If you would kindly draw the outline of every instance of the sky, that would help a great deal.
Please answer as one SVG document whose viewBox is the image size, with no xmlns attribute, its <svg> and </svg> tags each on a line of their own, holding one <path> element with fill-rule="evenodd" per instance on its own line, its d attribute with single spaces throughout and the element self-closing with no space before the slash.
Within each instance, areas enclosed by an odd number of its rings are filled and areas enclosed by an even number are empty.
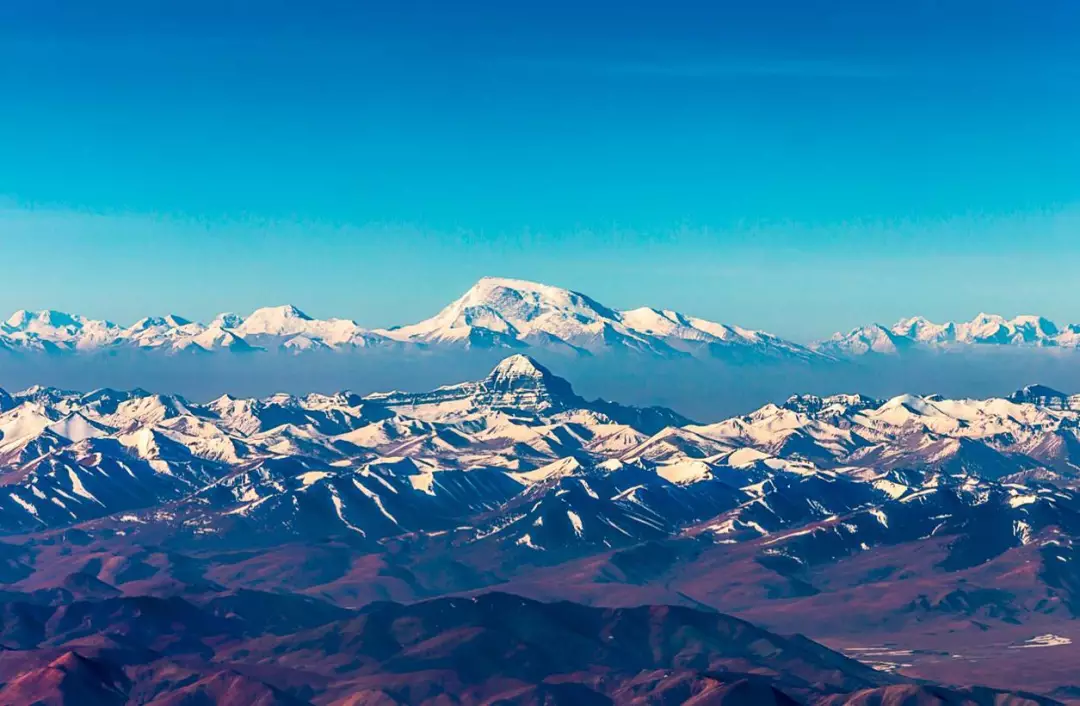
<svg viewBox="0 0 1080 706">
<path fill-rule="evenodd" d="M 968 319 L 981 311 L 1045 314 L 1062 322 L 1080 322 L 1075 273 L 1080 265 L 1080 7 L 1074 0 L 821 0 L 691 1 L 479 0 L 441 1 L 5 0 L 0 12 L 0 310 L 58 308 L 125 323 L 169 311 L 197 319 L 289 301 L 316 316 L 345 316 L 374 327 L 428 317 L 484 274 L 535 279 L 584 291 L 611 307 L 659 306 L 807 340 L 873 321 L 889 322 L 916 313 L 939 319 Z"/>
</svg>

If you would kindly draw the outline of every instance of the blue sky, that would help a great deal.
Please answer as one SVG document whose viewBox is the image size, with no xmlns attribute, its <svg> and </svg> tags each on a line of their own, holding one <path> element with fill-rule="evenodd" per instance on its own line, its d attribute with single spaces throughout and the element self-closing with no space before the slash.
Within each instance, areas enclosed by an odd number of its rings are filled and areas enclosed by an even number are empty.
<svg viewBox="0 0 1080 706">
<path fill-rule="evenodd" d="M 0 309 L 57 307 L 123 321 L 171 310 L 196 318 L 288 300 L 317 315 L 349 316 L 373 327 L 425 317 L 485 273 L 539 279 L 585 291 L 613 306 L 659 305 L 805 339 L 872 320 L 919 313 L 938 318 L 969 318 L 983 309 L 1080 321 L 1074 274 L 1080 263 L 1080 4 L 1070 1 L 945 0 L 696 2 L 477 1 L 441 2 L 10 0 L 0 5 L 0 242 L 4 258 Z"/>
</svg>

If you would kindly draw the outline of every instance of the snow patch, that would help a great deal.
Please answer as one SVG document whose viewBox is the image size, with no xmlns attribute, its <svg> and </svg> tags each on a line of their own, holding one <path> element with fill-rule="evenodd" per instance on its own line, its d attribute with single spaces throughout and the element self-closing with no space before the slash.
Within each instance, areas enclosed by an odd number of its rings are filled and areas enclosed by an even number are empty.
<svg viewBox="0 0 1080 706">
<path fill-rule="evenodd" d="M 579 515 L 571 510 L 567 510 L 567 515 L 575 533 L 579 537 L 583 536 L 583 524 Z"/>
</svg>

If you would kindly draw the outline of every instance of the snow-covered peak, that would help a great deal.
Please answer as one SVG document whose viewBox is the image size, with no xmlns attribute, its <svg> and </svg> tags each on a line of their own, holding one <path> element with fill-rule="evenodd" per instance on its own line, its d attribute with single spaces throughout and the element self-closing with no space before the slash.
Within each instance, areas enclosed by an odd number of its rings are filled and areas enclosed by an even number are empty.
<svg viewBox="0 0 1080 706">
<path fill-rule="evenodd" d="M 0 328 L 0 344 L 0 348 L 22 346 L 30 349 L 56 351 L 61 350 L 76 350 L 94 348 L 109 343 L 120 334 L 120 328 L 108 321 L 88 319 L 81 316 L 53 310 L 44 310 L 36 312 L 22 310 L 14 313 Z"/>
<path fill-rule="evenodd" d="M 1076 396 L 1071 396 L 1049 387 L 1038 384 L 1033 384 L 1024 387 L 1011 394 L 1007 399 L 1020 404 L 1030 404 L 1053 409 L 1071 409 Z"/>
<path fill-rule="evenodd" d="M 164 324 L 175 327 L 183 327 L 192 324 L 193 322 L 183 317 L 173 314 L 169 314 L 163 317 Z"/>
<path fill-rule="evenodd" d="M 620 352 L 664 358 L 696 357 L 730 359 L 741 364 L 771 360 L 827 361 L 831 358 L 764 332 L 694 317 L 670 309 L 643 307 L 622 311 L 607 306 L 580 292 L 532 281 L 485 276 L 434 316 L 416 324 L 372 331 L 347 318 L 316 319 L 289 305 L 261 308 L 245 317 L 229 313 L 220 314 L 207 324 L 193 322 L 175 315 L 147 317 L 126 328 L 61 312 L 17 312 L 0 326 L 0 350 L 63 353 L 123 348 L 166 353 L 197 351 L 283 350 L 298 354 L 329 350 L 355 352 L 382 347 L 428 349 L 435 347 L 534 349 L 575 356 Z"/>
<path fill-rule="evenodd" d="M 146 317 L 138 321 L 127 330 L 132 331 L 140 331 L 158 328 L 181 328 L 191 326 L 193 322 L 189 320 L 174 314 L 167 314 L 169 315 L 158 317 Z"/>
<path fill-rule="evenodd" d="M 539 379 L 550 376 L 550 372 L 531 357 L 521 354 L 517 354 L 503 359 L 491 372 L 487 379 L 491 381 L 511 381 L 521 378 Z"/>
<path fill-rule="evenodd" d="M 356 322 L 346 319 L 314 319 L 292 305 L 258 309 L 231 330 L 243 337 L 269 336 L 287 338 L 280 343 L 282 348 L 293 352 L 324 349 L 329 347 L 346 346 L 362 347 L 381 339 L 360 327 Z M 256 337 L 255 344 L 261 345 Z"/>
<path fill-rule="evenodd" d="M 590 327 L 614 320 L 616 314 L 583 294 L 552 286 L 521 280 L 487 277 L 480 280 L 463 295 L 430 319 L 386 332 L 398 340 L 475 343 L 474 333 L 481 329 L 509 339 L 523 338 L 531 334 L 548 333 L 562 340 L 579 336 Z"/>
<path fill-rule="evenodd" d="M 922 316 L 901 319 L 887 330 L 877 324 L 856 329 L 848 334 L 838 334 L 815 345 L 816 350 L 830 351 L 840 355 L 855 356 L 871 353 L 898 352 L 911 348 L 953 348 L 975 345 L 1008 345 L 1071 348 L 1080 348 L 1080 329 L 1073 325 L 1061 327 L 1045 317 L 1034 315 L 1023 315 L 1008 319 L 1001 315 L 983 312 L 966 322 L 935 323 Z M 895 350 L 887 350 L 891 344 Z"/>
<path fill-rule="evenodd" d="M 504 277 L 484 276 L 464 295 L 472 302 L 477 303 L 501 296 L 501 292 L 507 290 L 535 294 L 537 298 L 565 305 L 570 303 L 577 299 L 589 299 L 584 296 L 566 289 L 533 281 Z"/>
<path fill-rule="evenodd" d="M 186 340 L 180 347 L 196 346 L 205 351 L 209 351 L 225 349 L 236 351 L 249 351 L 254 348 L 244 340 L 232 332 L 217 326 L 212 326 Z"/>
<path fill-rule="evenodd" d="M 692 325 L 688 318 L 677 312 L 670 310 L 661 310 L 648 307 L 642 307 L 622 312 L 622 321 L 636 330 L 648 333 L 654 333 L 662 335 L 669 335 L 681 328 L 691 328 Z"/>
<path fill-rule="evenodd" d="M 14 313 L 6 322 L 8 327 L 15 330 L 26 331 L 34 329 L 42 330 L 64 328 L 76 329 L 81 328 L 85 320 L 82 317 L 54 310 L 44 310 L 36 312 L 32 312 L 25 310 L 21 310 Z"/>
<path fill-rule="evenodd" d="M 27 310 L 18 310 L 11 315 L 5 322 L 5 327 L 12 330 L 24 330 L 31 319 L 33 314 Z"/>
<path fill-rule="evenodd" d="M 985 313 L 980 313 L 967 324 L 958 327 L 960 333 L 959 338 L 963 340 L 971 340 L 983 342 L 1002 343 L 1008 342 L 1012 332 L 1008 322 L 1003 316 Z"/>
<path fill-rule="evenodd" d="M 448 308 L 452 311 L 466 312 L 473 309 L 485 308 L 497 313 L 508 322 L 526 323 L 554 313 L 564 315 L 571 312 L 589 320 L 612 317 L 612 312 L 585 295 L 566 289 L 529 281 L 494 277 L 484 277 Z"/>
<path fill-rule="evenodd" d="M 909 345 L 908 340 L 878 324 L 873 324 L 851 330 L 848 334 L 837 333 L 831 338 L 815 345 L 815 349 L 835 356 L 865 355 L 870 353 L 888 355 L 896 354 Z"/>
<path fill-rule="evenodd" d="M 1029 342 L 1052 338 L 1058 336 L 1061 332 L 1056 324 L 1045 317 L 1033 315 L 1024 315 L 1016 317 L 1010 322 L 1013 328 L 1024 340 Z"/>
<path fill-rule="evenodd" d="M 495 396 L 488 402 L 495 402 L 496 406 L 529 409 L 543 409 L 561 406 L 576 399 L 570 383 L 552 373 L 533 359 L 525 355 L 514 355 L 505 359 L 498 364 L 482 383 L 484 391 L 481 395 L 486 401 L 489 395 Z"/>
<path fill-rule="evenodd" d="M 817 415 L 838 415 L 870 408 L 880 406 L 881 402 L 867 396 L 859 394 L 838 394 L 821 397 L 816 395 L 803 394 L 790 396 L 781 407 L 785 409 L 806 414 Z"/>
<path fill-rule="evenodd" d="M 210 328 L 234 329 L 240 327 L 244 322 L 244 317 L 238 314 L 228 312 L 224 312 L 219 314 L 213 319 L 209 325 Z"/>
<path fill-rule="evenodd" d="M 1061 333 L 1058 326 L 1044 317 L 1031 315 L 1024 315 L 1010 319 L 994 314 L 981 313 L 969 322 L 952 325 L 955 331 L 955 341 L 971 343 L 1057 345 L 1056 337 Z"/>
<path fill-rule="evenodd" d="M 294 306 L 290 305 L 260 308 L 251 313 L 238 328 L 243 334 L 254 334 L 282 335 L 304 332 L 312 318 Z"/>
<path fill-rule="evenodd" d="M 895 334 L 920 343 L 948 343 L 956 340 L 956 325 L 951 322 L 944 324 L 936 324 L 921 316 L 916 316 L 899 320 L 890 330 Z"/>
<path fill-rule="evenodd" d="M 81 393 L 39 388 L 0 398 L 0 472 L 18 468 L 0 500 L 0 511 L 19 505 L 15 518 L 51 507 L 64 511 L 51 523 L 62 524 L 110 514 L 132 502 L 152 504 L 168 501 L 211 520 L 219 513 L 263 513 L 270 527 L 301 527 L 293 513 L 312 511 L 319 533 L 337 516 L 348 533 L 374 517 L 391 518 L 385 532 L 411 530 L 412 512 L 453 521 L 477 509 L 498 517 L 492 537 L 531 535 L 530 543 L 545 544 L 542 533 L 566 523 L 569 538 L 638 539 L 629 528 L 685 525 L 731 511 L 774 532 L 777 513 L 821 517 L 890 498 L 918 500 L 928 472 L 951 484 L 964 478 L 1021 480 L 1031 471 L 1073 483 L 1080 458 L 1080 408 L 1060 404 L 1063 394 L 1033 385 L 1006 399 L 949 399 L 938 396 L 899 395 L 885 402 L 858 395 L 798 395 L 741 416 L 702 426 L 658 408 L 644 410 L 576 397 L 566 382 L 525 354 L 502 359 L 487 377 L 422 393 L 277 395 L 259 400 L 222 396 L 206 405 L 141 390 Z M 84 507 L 71 504 L 83 487 L 94 498 Z M 0 512 L 0 529 L 14 516 Z"/>
<path fill-rule="evenodd" d="M 579 292 L 529 281 L 491 277 L 485 277 L 433 317 L 419 323 L 379 332 L 393 339 L 426 344 L 452 344 L 489 347 L 523 347 L 534 346 L 575 353 L 613 350 L 643 352 L 662 357 L 678 357 L 688 355 L 756 357 L 763 359 L 786 358 L 809 360 L 823 358 L 805 348 L 768 334 L 691 317 L 672 310 L 643 307 L 626 311 L 614 310 Z"/>
</svg>

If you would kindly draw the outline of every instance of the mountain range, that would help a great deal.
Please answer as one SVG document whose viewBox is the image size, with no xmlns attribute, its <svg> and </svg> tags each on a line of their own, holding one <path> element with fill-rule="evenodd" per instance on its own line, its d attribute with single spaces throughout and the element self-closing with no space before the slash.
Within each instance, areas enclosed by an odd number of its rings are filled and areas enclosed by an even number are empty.
<svg viewBox="0 0 1080 706">
<path fill-rule="evenodd" d="M 452 595 L 481 597 L 494 588 L 538 601 L 565 600 L 602 607 L 674 605 L 733 614 L 770 630 L 800 631 L 884 675 L 834 682 L 848 667 L 797 684 L 767 678 L 778 703 L 805 702 L 934 682 L 1040 692 L 1043 698 L 1069 698 L 1080 630 L 1080 582 L 1073 545 L 1080 535 L 1080 397 L 1033 384 L 1001 399 L 947 399 L 937 396 L 797 395 L 737 417 L 701 424 L 664 407 L 642 408 L 580 397 L 571 384 L 526 355 L 515 353 L 481 379 L 422 392 L 343 393 L 195 400 L 137 389 L 78 392 L 39 387 L 0 395 L 0 578 L 8 617 L 0 617 L 0 643 L 33 654 L 0 689 L 101 678 L 95 689 L 126 694 L 144 678 L 160 693 L 177 655 L 198 653 L 201 666 L 171 688 L 261 690 L 286 703 L 429 703 L 384 682 L 363 682 L 398 700 L 340 701 L 348 687 L 324 673 L 307 692 L 284 676 L 258 669 L 264 650 L 310 650 L 311 640 L 332 640 L 308 624 L 274 624 L 313 610 L 331 624 L 381 601 L 412 603 Z M 670 686 L 675 701 L 740 680 L 708 673 L 711 656 L 670 662 L 632 662 L 602 689 L 589 680 L 587 666 L 565 664 L 569 678 L 615 703 L 636 703 L 625 689 L 661 690 L 642 670 L 696 667 Z M 174 635 L 175 630 L 130 623 L 124 611 L 188 611 L 195 622 L 242 616 L 235 596 L 272 606 L 228 637 Z M 506 636 L 437 623 L 425 639 L 474 651 L 465 636 L 484 633 L 495 653 L 533 654 Z M 398 647 L 363 646 L 363 664 L 389 664 Z M 1039 703 L 982 691 L 970 703 Z M 766 669 L 746 655 L 733 674 Z M 507 694 L 482 670 L 485 694 Z M 145 672 L 131 672 L 132 649 L 144 655 Z M 621 638 L 635 651 L 644 625 Z M 878 695 L 827 703 L 887 703 Z M 539 688 L 543 667 L 517 687 Z M 471 686 L 440 684 L 461 699 Z M 317 603 L 286 607 L 280 595 Z M 796 643 L 823 658 L 825 647 Z M 154 608 L 145 597 L 179 603 Z"/>
<path fill-rule="evenodd" d="M 893 499 L 953 476 L 978 477 L 979 484 L 1035 480 L 1067 487 L 1080 478 L 1080 398 L 1033 385 L 1005 399 L 953 400 L 908 394 L 881 401 L 860 395 L 796 396 L 745 415 L 709 424 L 697 424 L 669 409 L 632 407 L 578 396 L 570 384 L 527 356 L 517 354 L 502 361 L 483 379 L 416 393 L 277 395 L 262 399 L 219 398 L 205 404 L 140 390 L 81 393 L 38 387 L 11 394 L 0 391 L 0 460 L 6 492 L 0 496 L 0 528 L 15 532 L 57 526 L 188 497 L 176 508 L 199 518 L 181 525 L 200 529 L 260 518 L 302 530 L 305 511 L 319 520 L 319 532 L 332 528 L 369 538 L 401 530 L 444 530 L 463 506 L 477 511 L 535 495 L 537 488 L 596 473 L 612 495 L 599 506 L 586 486 L 571 484 L 559 506 L 579 496 L 587 503 L 575 520 L 562 519 L 519 534 L 522 545 L 537 545 L 551 533 L 576 543 L 669 534 L 747 496 L 744 488 L 782 471 L 784 478 L 830 477 L 842 469 L 844 481 L 871 475 L 875 481 L 852 485 L 861 499 Z M 514 536 L 523 516 L 545 512 L 541 501 L 523 515 L 507 509 L 487 524 L 509 523 L 498 535 Z M 641 495 L 655 486 L 670 508 L 651 508 Z M 785 520 L 771 517 L 745 525 L 763 534 Z M 708 481 L 733 475 L 741 479 L 736 489 Z M 822 498 L 813 505 L 823 517 L 834 498 Z M 615 514 L 628 515 L 630 524 L 613 522 Z M 905 473 L 922 473 L 916 484 Z"/>
<path fill-rule="evenodd" d="M 874 324 L 857 328 L 845 334 L 839 333 L 812 346 L 817 352 L 838 357 L 849 357 L 870 354 L 894 355 L 921 349 L 954 350 L 974 346 L 1011 346 L 1074 349 L 1080 347 L 1080 325 L 1059 326 L 1046 318 L 1038 316 L 1019 316 L 1009 320 L 999 315 L 981 313 L 969 322 L 936 324 L 922 317 L 905 318 L 890 327 Z"/>
<path fill-rule="evenodd" d="M 360 610 L 340 609 L 315 599 L 254 591 L 171 599 L 110 597 L 55 606 L 28 601 L 12 602 L 3 635 L 13 647 L 0 667 L 0 699 L 7 704 L 61 704 L 75 706 L 183 706 L 209 704 L 225 706 L 325 706 L 475 704 L 572 706 L 658 704 L 738 706 L 793 706 L 804 703 L 838 706 L 877 703 L 950 703 L 992 706 L 1052 704 L 1049 699 L 986 689 L 949 689 L 905 682 L 801 637 L 784 637 L 718 612 L 667 606 L 601 609 L 564 602 L 543 603 L 495 592 L 472 598 L 446 598 L 406 605 L 382 601 Z M 87 640 L 87 625 L 110 634 Z"/>
<path fill-rule="evenodd" d="M 401 349 L 536 348 L 580 356 L 615 350 L 664 357 L 707 356 L 729 358 L 816 360 L 825 356 L 769 334 L 690 317 L 673 311 L 643 308 L 626 311 L 613 310 L 578 292 L 520 280 L 483 278 L 461 297 L 430 319 L 408 326 L 372 330 L 346 319 L 316 320 L 293 306 L 265 307 L 246 316 L 221 314 L 208 324 L 196 323 L 175 315 L 145 318 L 126 328 L 112 323 L 54 311 L 17 312 L 0 326 L 0 349 L 10 352 L 83 353 L 131 350 L 162 353 L 275 350 L 297 353 L 316 350 L 352 351 L 376 348 Z"/>
<path fill-rule="evenodd" d="M 205 325 L 174 315 L 144 318 L 127 327 L 58 311 L 17 311 L 0 325 L 0 351 L 15 355 L 114 354 L 127 351 L 176 355 L 185 353 L 279 351 L 298 354 L 313 351 L 361 352 L 387 350 L 391 352 L 476 349 L 519 349 L 585 356 L 616 352 L 663 359 L 700 358 L 745 363 L 776 361 L 823 363 L 869 354 L 897 354 L 919 349 L 955 349 L 979 345 L 1076 348 L 1080 345 L 1080 325 L 1059 326 L 1042 317 L 1022 316 L 1010 320 L 983 313 L 970 322 L 935 324 L 920 317 L 905 319 L 888 328 L 874 323 L 806 347 L 765 332 L 705 320 L 670 310 L 645 307 L 623 311 L 610 308 L 584 294 L 535 282 L 487 277 L 434 316 L 419 323 L 385 329 L 368 329 L 349 319 L 314 319 L 293 306 L 264 307 L 247 315 L 221 314 Z"/>
</svg>

